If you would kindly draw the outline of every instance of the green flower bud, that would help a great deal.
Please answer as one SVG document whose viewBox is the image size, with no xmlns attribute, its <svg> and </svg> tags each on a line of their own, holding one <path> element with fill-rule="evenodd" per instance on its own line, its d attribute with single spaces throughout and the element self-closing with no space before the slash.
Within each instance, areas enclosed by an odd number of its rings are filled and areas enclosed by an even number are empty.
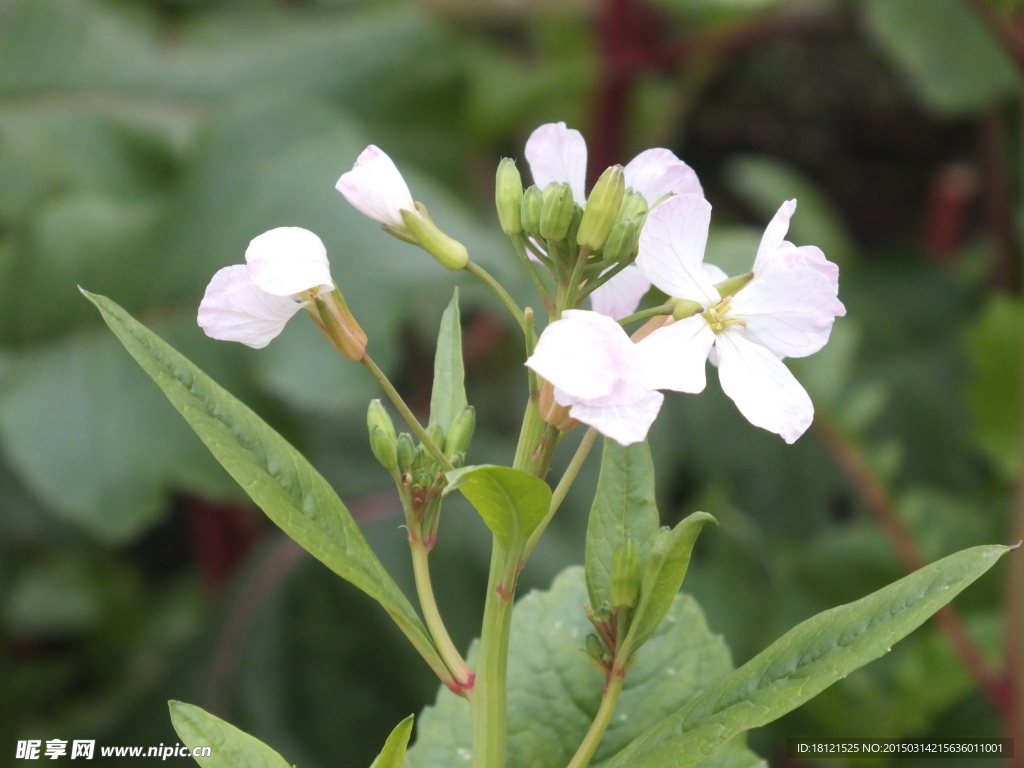
<svg viewBox="0 0 1024 768">
<path fill-rule="evenodd" d="M 749 272 L 737 276 L 731 277 L 715 285 L 720 294 L 723 298 L 734 295 L 748 284 L 754 277 L 754 272 Z"/>
<path fill-rule="evenodd" d="M 402 433 L 398 436 L 397 443 L 397 455 L 399 466 L 403 472 L 407 472 L 412 469 L 415 458 L 415 446 L 409 433 Z"/>
<path fill-rule="evenodd" d="M 431 424 L 425 429 L 428 435 L 438 447 L 443 449 L 445 442 L 445 433 L 442 427 L 437 424 Z"/>
<path fill-rule="evenodd" d="M 496 175 L 496 190 L 495 195 L 497 212 L 502 229 L 507 235 L 512 236 L 519 234 L 523 229 L 521 217 L 521 210 L 524 197 L 521 176 L 514 160 L 505 157 L 499 164 Z"/>
<path fill-rule="evenodd" d="M 602 659 L 606 650 L 603 643 L 600 638 L 593 634 L 589 634 L 586 639 L 586 650 L 587 654 L 596 660 Z"/>
<path fill-rule="evenodd" d="M 385 431 L 378 426 L 372 426 L 370 432 L 370 443 L 373 454 L 384 468 L 391 472 L 397 471 L 398 463 L 396 441 L 385 433 Z"/>
<path fill-rule="evenodd" d="M 674 320 L 682 320 L 704 311 L 704 307 L 698 302 L 690 300 L 674 298 L 670 300 L 674 307 L 672 315 Z"/>
<path fill-rule="evenodd" d="M 639 229 L 636 218 L 628 218 L 617 223 L 612 229 L 603 247 L 603 260 L 608 263 L 617 263 L 630 257 L 635 246 L 639 235 Z"/>
<path fill-rule="evenodd" d="M 413 235 L 420 246 L 434 257 L 445 267 L 452 270 L 462 270 L 468 262 L 468 252 L 464 245 L 445 234 L 434 224 L 426 210 L 420 203 L 416 203 L 416 212 L 409 211 L 403 208 L 400 212 L 407 229 Z"/>
<path fill-rule="evenodd" d="M 626 608 L 631 608 L 635 606 L 639 596 L 642 568 L 639 550 L 633 538 L 627 535 L 622 542 L 613 550 L 611 573 L 611 602 L 613 609 Z"/>
<path fill-rule="evenodd" d="M 397 435 L 392 421 L 380 399 L 373 399 L 368 406 L 367 419 L 368 429 L 372 431 L 374 426 L 380 427 L 389 438 L 393 442 L 397 440 Z"/>
<path fill-rule="evenodd" d="M 552 183 L 547 186 L 543 193 L 543 206 L 541 212 L 539 231 L 541 236 L 547 240 L 560 241 L 564 239 L 571 223 L 575 205 L 571 188 L 568 183 Z"/>
<path fill-rule="evenodd" d="M 540 224 L 541 214 L 543 207 L 543 197 L 541 191 L 535 186 L 531 186 L 525 191 L 521 207 L 521 221 L 523 229 L 528 233 L 532 235 L 538 235 L 540 231 Z"/>
<path fill-rule="evenodd" d="M 618 215 L 619 219 L 631 218 L 648 212 L 649 208 L 648 204 L 643 195 L 630 188 L 624 193 Z"/>
<path fill-rule="evenodd" d="M 576 242 L 579 230 L 584 214 L 584 209 L 578 205 L 574 205 L 573 216 L 568 230 L 566 234 L 566 240 L 570 243 Z"/>
<path fill-rule="evenodd" d="M 466 405 L 456 416 L 449 428 L 444 445 L 445 454 L 450 457 L 458 453 L 465 453 L 469 446 L 475 427 L 475 407 Z"/>
<path fill-rule="evenodd" d="M 457 452 L 450 457 L 450 460 L 453 467 L 457 469 L 463 467 L 465 464 L 466 457 L 465 453 L 461 452 Z"/>
<path fill-rule="evenodd" d="M 622 165 L 609 167 L 601 176 L 590 193 L 576 240 L 581 247 L 588 247 L 595 251 L 600 250 L 619 217 L 619 212 L 625 191 Z"/>
<path fill-rule="evenodd" d="M 424 468 L 421 468 L 414 471 L 413 475 L 415 484 L 416 485 L 422 488 L 427 488 L 433 483 L 434 477 L 429 471 Z"/>
</svg>

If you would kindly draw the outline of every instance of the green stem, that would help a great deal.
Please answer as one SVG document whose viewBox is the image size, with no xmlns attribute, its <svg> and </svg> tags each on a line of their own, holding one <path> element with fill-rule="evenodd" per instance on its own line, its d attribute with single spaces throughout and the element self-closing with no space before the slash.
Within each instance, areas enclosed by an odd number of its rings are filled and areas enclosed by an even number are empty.
<svg viewBox="0 0 1024 768">
<path fill-rule="evenodd" d="M 505 305 L 520 326 L 524 334 L 529 335 L 532 331 L 526 320 L 520 307 L 501 285 L 485 270 L 475 262 L 469 261 L 464 269 L 484 281 Z"/>
<path fill-rule="evenodd" d="M 576 478 L 594 444 L 599 432 L 591 426 L 585 434 L 570 463 L 553 492 L 551 503 L 548 511 L 545 517 L 527 542 L 522 558 L 523 563 L 527 560 L 559 507 Z"/>
<path fill-rule="evenodd" d="M 429 552 L 418 537 L 410 542 L 414 577 L 420 604 L 428 630 L 442 659 L 454 678 L 457 685 L 467 690 L 473 686 L 473 673 L 470 669 L 450 638 L 439 611 L 432 586 L 428 562 Z"/>
<path fill-rule="evenodd" d="M 621 262 L 617 264 L 606 272 L 590 282 L 579 291 L 577 298 L 580 301 L 602 285 L 606 283 L 622 272 L 628 266 L 634 262 L 630 260 Z"/>
<path fill-rule="evenodd" d="M 506 703 L 508 652 L 514 591 L 506 592 L 500 587 L 506 576 L 503 553 L 496 537 L 492 544 L 492 555 L 484 613 L 475 683 L 469 695 L 472 712 L 473 736 L 473 768 L 505 768 L 507 734 Z"/>
<path fill-rule="evenodd" d="M 361 361 L 378 382 L 385 393 L 418 437 L 423 445 L 445 472 L 451 471 L 455 468 L 426 431 L 408 406 L 380 368 L 373 361 L 367 353 Z"/>
<path fill-rule="evenodd" d="M 674 306 L 671 302 L 662 305 L 639 311 L 618 321 L 621 326 L 625 327 L 636 322 L 654 317 L 673 314 Z"/>
<path fill-rule="evenodd" d="M 531 261 L 527 253 L 526 246 L 526 236 L 521 234 L 511 239 L 514 245 L 517 253 L 525 269 L 533 281 L 546 307 L 549 311 L 553 305 L 550 291 L 547 285 L 543 281 L 536 267 L 535 262 Z"/>
<path fill-rule="evenodd" d="M 624 683 L 624 676 L 619 671 L 613 671 L 606 685 L 599 709 L 591 726 L 567 768 L 586 768 L 593 757 L 609 725 Z"/>
<path fill-rule="evenodd" d="M 578 290 L 583 268 L 591 254 L 591 248 L 584 246 L 580 250 L 569 279 L 563 302 L 559 307 L 559 313 L 570 307 L 576 306 Z"/>
</svg>

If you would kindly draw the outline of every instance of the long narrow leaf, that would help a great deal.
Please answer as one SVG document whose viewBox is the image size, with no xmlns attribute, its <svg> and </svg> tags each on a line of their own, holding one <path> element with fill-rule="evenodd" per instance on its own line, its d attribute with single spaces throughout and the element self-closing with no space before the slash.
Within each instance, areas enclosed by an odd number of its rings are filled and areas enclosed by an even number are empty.
<svg viewBox="0 0 1024 768">
<path fill-rule="evenodd" d="M 740 732 L 773 721 L 813 697 L 849 673 L 886 653 L 893 644 L 907 635 L 989 569 L 1010 548 L 994 545 L 969 548 L 925 567 L 857 601 L 822 612 L 795 627 L 760 654 L 631 743 L 608 763 L 609 768 L 687 768 L 700 762 Z"/>
<path fill-rule="evenodd" d="M 150 375 L 212 453 L 254 501 L 282 530 L 329 568 L 379 602 L 401 628 L 436 672 L 445 669 L 416 611 L 377 558 L 346 507 L 327 482 L 296 449 L 254 413 L 174 349 L 106 297 L 84 293 L 100 310 L 104 320 L 143 369 Z"/>
</svg>

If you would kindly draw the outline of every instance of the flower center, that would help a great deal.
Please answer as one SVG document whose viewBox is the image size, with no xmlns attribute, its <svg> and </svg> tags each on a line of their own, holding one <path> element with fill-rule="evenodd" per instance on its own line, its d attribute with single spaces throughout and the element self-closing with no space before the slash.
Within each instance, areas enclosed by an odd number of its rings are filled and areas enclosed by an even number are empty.
<svg viewBox="0 0 1024 768">
<path fill-rule="evenodd" d="M 746 327 L 746 323 L 742 318 L 728 315 L 730 308 L 729 301 L 731 297 L 727 297 L 716 305 L 707 309 L 702 315 L 716 334 L 720 333 L 730 326 L 739 326 Z"/>
</svg>

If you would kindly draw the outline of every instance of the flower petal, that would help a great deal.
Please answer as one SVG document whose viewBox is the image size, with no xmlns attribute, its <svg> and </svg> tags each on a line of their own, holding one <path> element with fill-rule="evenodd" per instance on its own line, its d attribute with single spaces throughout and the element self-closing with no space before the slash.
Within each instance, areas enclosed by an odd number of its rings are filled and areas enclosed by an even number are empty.
<svg viewBox="0 0 1024 768">
<path fill-rule="evenodd" d="M 370 145 L 358 157 L 352 170 L 342 175 L 336 184 L 336 188 L 361 213 L 381 223 L 400 229 L 405 229 L 400 210 L 414 211 L 415 207 L 411 193 L 401 174 L 390 157 L 376 146 Z"/>
<path fill-rule="evenodd" d="M 586 202 L 585 185 L 587 162 L 587 150 L 585 140 L 580 132 L 566 127 L 564 122 L 544 124 L 533 132 L 525 145 L 525 155 L 530 167 L 534 183 L 541 191 L 552 182 L 568 182 L 572 191 L 575 202 L 582 206 Z"/>
<path fill-rule="evenodd" d="M 753 270 L 755 274 L 762 265 L 763 259 L 771 255 L 784 242 L 788 229 L 790 220 L 796 209 L 797 201 L 793 199 L 783 203 L 767 227 L 762 237 L 755 259 Z"/>
<path fill-rule="evenodd" d="M 633 313 L 643 297 L 651 287 L 651 283 L 636 266 L 631 265 L 626 267 L 618 274 L 596 289 L 590 294 L 591 304 L 594 311 L 609 317 L 617 321 Z"/>
<path fill-rule="evenodd" d="M 652 391 L 645 394 L 642 399 L 630 405 L 614 406 L 597 406 L 582 404 L 574 404 L 570 410 L 570 416 L 595 428 L 606 436 L 625 446 L 644 440 L 663 403 L 664 397 L 660 392 Z"/>
<path fill-rule="evenodd" d="M 649 206 L 653 206 L 661 198 L 670 194 L 681 195 L 690 194 L 703 196 L 703 191 L 695 172 L 668 149 L 653 148 L 643 151 L 627 164 L 624 169 L 625 184 L 644 196 Z"/>
<path fill-rule="evenodd" d="M 334 286 L 331 276 L 325 247 L 318 236 L 307 230 L 295 227 L 281 227 L 262 234 L 252 240 L 245 255 L 253 283 L 266 292 L 278 296 L 291 296 L 306 290 L 318 288 L 333 290 Z"/>
<path fill-rule="evenodd" d="M 713 284 L 717 284 L 729 278 L 728 275 L 719 266 L 705 262 L 702 266 L 701 270 L 705 278 Z"/>
<path fill-rule="evenodd" d="M 702 392 L 706 384 L 705 368 L 708 356 L 716 337 L 714 333 L 703 316 L 697 315 L 658 329 L 636 344 L 637 354 L 648 386 L 652 389 L 669 389 L 680 392 L 695 393 Z"/>
<path fill-rule="evenodd" d="M 803 357 L 820 350 L 828 340 L 835 318 L 845 314 L 845 306 L 837 299 L 838 284 L 816 266 L 799 266 L 791 269 L 784 265 L 772 266 L 770 259 L 767 267 L 756 273 L 753 280 L 732 298 L 730 313 L 744 320 L 748 334 L 780 357 Z M 776 250 L 777 255 L 785 250 L 784 246 Z"/>
<path fill-rule="evenodd" d="M 636 263 L 651 282 L 671 297 L 692 300 L 708 306 L 720 300 L 719 294 L 703 271 L 702 266 L 712 207 L 701 195 L 679 195 L 666 201 L 650 212 L 641 232 Z"/>
<path fill-rule="evenodd" d="M 198 324 L 209 337 L 220 340 L 240 342 L 254 348 L 263 348 L 280 333 L 289 319 L 305 305 L 290 297 L 273 295 L 262 290 L 252 281 L 250 269 L 245 265 L 234 265 L 219 270 L 210 281 L 198 311 Z"/>
<path fill-rule="evenodd" d="M 813 405 L 807 393 L 786 366 L 772 351 L 750 339 L 742 329 L 733 326 L 716 336 L 719 365 L 719 377 L 723 390 L 735 403 L 743 415 L 752 424 L 780 435 L 788 443 L 792 443 L 804 433 L 813 420 Z"/>
<path fill-rule="evenodd" d="M 612 319 L 595 312 L 580 310 L 570 310 L 563 313 L 562 318 L 545 329 L 526 364 L 568 396 L 560 398 L 556 391 L 556 400 L 562 405 L 570 405 L 581 400 L 591 400 L 616 394 L 620 402 L 631 399 L 622 390 L 624 385 L 639 380 L 634 346 L 622 328 Z"/>
</svg>

